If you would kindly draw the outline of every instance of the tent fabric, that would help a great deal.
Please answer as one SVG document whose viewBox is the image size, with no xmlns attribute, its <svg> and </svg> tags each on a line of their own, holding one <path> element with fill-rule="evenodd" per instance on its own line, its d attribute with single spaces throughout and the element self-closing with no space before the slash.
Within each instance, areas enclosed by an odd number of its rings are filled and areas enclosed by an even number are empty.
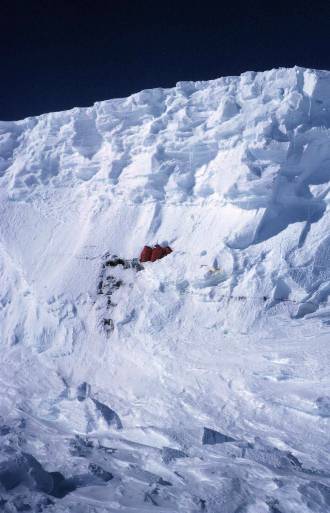
<svg viewBox="0 0 330 513">
<path fill-rule="evenodd" d="M 157 261 L 155 260 L 161 259 L 164 255 L 163 249 L 161 246 L 157 245 L 152 249 L 151 262 Z"/>
<path fill-rule="evenodd" d="M 144 246 L 140 255 L 140 259 L 139 259 L 141 263 L 150 261 L 153 262 L 162 258 L 169 254 L 173 251 L 169 246 L 162 247 L 158 244 L 156 244 L 152 249 L 151 247 L 146 245 Z"/>
<path fill-rule="evenodd" d="M 151 260 L 152 252 L 152 248 L 149 246 L 145 245 L 140 255 L 140 262 L 147 262 Z"/>
</svg>

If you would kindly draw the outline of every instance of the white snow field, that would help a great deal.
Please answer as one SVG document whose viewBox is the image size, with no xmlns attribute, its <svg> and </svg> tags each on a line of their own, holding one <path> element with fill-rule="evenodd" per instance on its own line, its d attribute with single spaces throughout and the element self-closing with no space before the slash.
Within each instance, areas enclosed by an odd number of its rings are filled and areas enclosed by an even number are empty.
<svg viewBox="0 0 330 513">
<path fill-rule="evenodd" d="M 90 513 L 166 513 L 326 513 L 330 511 L 330 360 L 330 73 L 294 67 L 200 82 L 183 82 L 171 89 L 145 90 L 130 97 L 97 103 L 92 107 L 42 115 L 15 122 L 0 122 L 0 449 L 0 510 L 5 512 Z M 160 261 L 139 265 L 137 258 L 144 244 L 169 243 L 174 252 Z"/>
</svg>

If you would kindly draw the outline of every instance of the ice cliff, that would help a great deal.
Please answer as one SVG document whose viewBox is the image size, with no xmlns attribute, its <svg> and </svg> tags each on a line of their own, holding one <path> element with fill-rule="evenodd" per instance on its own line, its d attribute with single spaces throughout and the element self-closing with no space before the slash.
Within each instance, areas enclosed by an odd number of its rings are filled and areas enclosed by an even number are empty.
<svg viewBox="0 0 330 513">
<path fill-rule="evenodd" d="M 330 406 L 329 360 L 330 292 L 330 73 L 295 67 L 221 78 L 208 82 L 182 82 L 170 89 L 145 90 L 130 97 L 12 122 L 0 122 L 0 387 L 0 503 L 5 511 L 24 511 L 24 507 L 46 512 L 146 512 L 150 511 L 228 513 L 325 513 L 330 507 L 330 468 L 328 455 Z M 139 266 L 136 260 L 143 245 L 166 241 L 175 251 L 160 261 Z"/>
</svg>

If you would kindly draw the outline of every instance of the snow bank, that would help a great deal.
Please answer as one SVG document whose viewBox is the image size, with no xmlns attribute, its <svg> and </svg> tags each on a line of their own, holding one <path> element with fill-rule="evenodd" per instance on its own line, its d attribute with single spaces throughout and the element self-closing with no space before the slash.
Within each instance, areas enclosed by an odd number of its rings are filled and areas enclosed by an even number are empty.
<svg viewBox="0 0 330 513">
<path fill-rule="evenodd" d="M 23 507 L 25 503 L 49 511 L 98 511 L 148 511 L 158 505 L 162 511 L 276 513 L 325 512 L 329 505 L 329 464 L 324 453 L 330 414 L 328 362 L 330 270 L 329 257 L 330 125 L 330 73 L 294 67 L 200 82 L 181 82 L 174 88 L 142 91 L 130 97 L 15 122 L 0 122 L 0 299 L 2 415 L 4 456 L 0 468 L 0 481 L 8 507 Z M 135 260 L 144 244 L 169 243 L 175 252 L 160 261 L 138 267 Z M 5 485 L 18 456 L 26 467 L 13 489 Z M 59 499 L 60 488 L 72 488 Z M 124 262 L 112 266 L 117 254 Z M 29 471 L 39 476 L 29 481 Z M 47 480 L 47 494 L 40 481 Z"/>
</svg>

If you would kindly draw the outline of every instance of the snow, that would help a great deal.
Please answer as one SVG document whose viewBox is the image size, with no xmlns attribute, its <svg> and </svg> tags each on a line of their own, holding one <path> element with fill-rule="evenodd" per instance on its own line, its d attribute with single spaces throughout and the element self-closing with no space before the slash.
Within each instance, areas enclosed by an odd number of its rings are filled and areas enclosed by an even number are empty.
<svg viewBox="0 0 330 513">
<path fill-rule="evenodd" d="M 329 420 L 330 414 L 329 346 L 330 320 L 329 207 L 330 193 L 330 72 L 295 67 L 221 78 L 208 82 L 179 82 L 175 88 L 142 91 L 130 97 L 14 122 L 0 122 L 0 366 L 0 504 L 4 511 L 34 511 L 87 513 L 149 511 L 228 513 L 326 513 L 330 508 Z M 168 243 L 175 251 L 158 262 L 139 265 L 136 259 L 144 244 Z"/>
</svg>

